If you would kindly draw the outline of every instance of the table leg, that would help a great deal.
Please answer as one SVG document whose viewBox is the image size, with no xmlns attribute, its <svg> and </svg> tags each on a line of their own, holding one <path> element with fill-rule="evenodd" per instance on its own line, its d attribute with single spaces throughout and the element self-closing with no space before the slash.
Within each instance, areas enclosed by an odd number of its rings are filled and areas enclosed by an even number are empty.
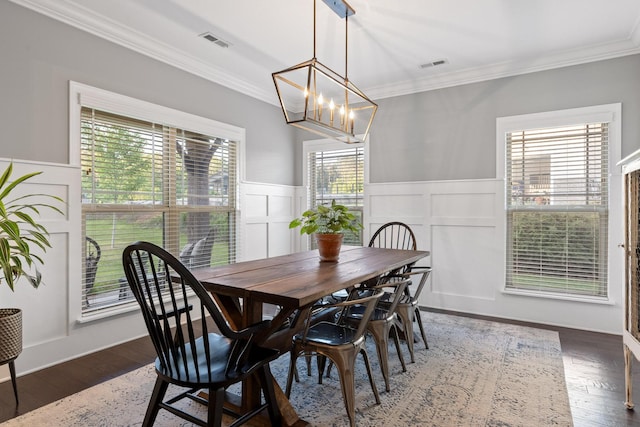
<svg viewBox="0 0 640 427">
<path fill-rule="evenodd" d="M 233 329 L 238 329 L 262 321 L 263 311 L 262 303 L 246 300 L 241 305 L 238 298 L 212 293 L 213 297 L 219 305 Z M 259 382 L 252 377 L 242 383 L 242 394 L 239 399 L 231 396 L 227 400 L 227 405 L 233 410 L 240 413 L 248 412 L 261 404 L 261 390 Z M 283 425 L 290 427 L 298 427 L 307 426 L 308 423 L 300 419 L 279 384 L 274 379 L 274 389 L 283 420 Z M 278 348 L 286 348 L 291 341 L 291 337 L 294 329 L 277 332 L 269 331 L 269 336 L 262 339 L 264 346 Z M 283 310 L 274 319 L 274 324 L 279 325 L 295 310 Z M 259 416 L 252 424 L 269 426 L 268 416 Z"/>
<path fill-rule="evenodd" d="M 248 323 L 244 323 L 244 317 L 242 307 L 238 298 L 214 293 L 211 293 L 212 297 L 217 303 L 221 311 L 229 323 L 232 329 L 239 330 L 243 328 Z"/>
</svg>

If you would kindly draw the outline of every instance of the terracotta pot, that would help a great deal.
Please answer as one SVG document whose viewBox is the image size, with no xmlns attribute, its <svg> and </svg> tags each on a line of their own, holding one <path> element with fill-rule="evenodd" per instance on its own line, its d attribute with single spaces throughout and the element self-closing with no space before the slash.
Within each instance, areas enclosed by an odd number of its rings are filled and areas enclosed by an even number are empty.
<svg viewBox="0 0 640 427">
<path fill-rule="evenodd" d="M 16 358 L 22 352 L 22 310 L 15 308 L 0 308 L 0 363 L 10 361 Z"/>
<path fill-rule="evenodd" d="M 343 238 L 343 234 L 316 234 L 316 239 L 319 251 L 320 259 L 321 262 L 337 262 L 338 260 Z"/>
</svg>

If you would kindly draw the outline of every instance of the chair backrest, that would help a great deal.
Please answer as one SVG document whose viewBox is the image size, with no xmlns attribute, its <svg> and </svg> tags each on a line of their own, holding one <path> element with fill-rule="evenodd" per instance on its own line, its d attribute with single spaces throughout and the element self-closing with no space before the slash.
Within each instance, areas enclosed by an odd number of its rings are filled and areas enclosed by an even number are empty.
<svg viewBox="0 0 640 427">
<path fill-rule="evenodd" d="M 352 293 L 356 293 L 361 296 L 368 295 L 372 293 L 382 292 L 382 297 L 375 306 L 375 311 L 379 311 L 374 318 L 378 320 L 382 320 L 382 318 L 389 320 L 393 317 L 396 307 L 405 294 L 405 290 L 411 280 L 403 275 L 394 275 L 390 276 L 383 276 L 377 279 L 378 284 L 371 286 L 362 286 L 352 291 Z M 361 305 L 352 305 L 344 312 L 344 316 L 353 319 L 360 321 L 364 318 L 365 307 Z"/>
<path fill-rule="evenodd" d="M 378 228 L 370 240 L 368 247 L 374 247 L 390 249 L 413 250 L 417 250 L 417 244 L 415 236 L 413 232 L 409 226 L 401 222 L 393 221 L 385 224 Z M 394 270 L 390 274 L 394 274 L 399 271 L 407 271 L 410 266 L 406 266 L 401 269 Z M 370 286 L 374 283 L 370 281 L 365 284 Z"/>
<path fill-rule="evenodd" d="M 201 335 L 206 342 L 210 328 L 205 317 L 210 316 L 220 333 L 226 337 L 241 342 L 237 347 L 239 352 L 243 352 L 252 337 L 242 331 L 235 331 L 230 328 L 223 315 L 202 285 L 182 263 L 163 248 L 148 242 L 137 242 L 124 248 L 122 259 L 127 280 L 136 299 L 140 306 L 146 326 L 156 351 L 162 371 L 171 376 L 182 375 L 192 379 L 194 375 L 199 378 L 209 372 L 199 372 L 200 368 L 208 366 L 209 360 L 197 360 L 197 357 L 209 359 L 208 354 L 198 356 L 195 347 L 188 345 Z M 208 352 L 209 344 L 205 342 L 204 349 Z M 183 316 L 185 321 L 181 327 L 174 327 L 182 324 Z M 228 366 L 228 370 L 236 367 Z"/>
<path fill-rule="evenodd" d="M 410 278 L 414 275 L 418 274 L 422 274 L 419 282 L 417 287 L 415 287 L 413 293 L 408 293 L 410 294 L 411 302 L 417 302 L 417 301 L 428 278 L 432 271 L 431 267 L 411 267 L 408 273 L 404 273 L 404 277 Z"/>
<path fill-rule="evenodd" d="M 334 307 L 339 310 L 335 317 L 335 324 L 344 324 L 345 319 L 348 315 L 351 307 L 358 306 L 362 308 L 362 320 L 358 325 L 358 327 L 353 337 L 353 343 L 357 342 L 363 338 L 366 331 L 367 324 L 373 314 L 378 301 L 384 293 L 382 289 L 376 290 L 369 294 L 361 297 L 354 291 L 350 292 L 349 296 L 346 300 L 328 304 L 322 304 L 321 307 L 326 310 Z M 312 316 L 314 311 L 313 307 L 309 312 L 302 338 L 304 342 L 309 328 L 313 323 Z"/>
<path fill-rule="evenodd" d="M 415 235 L 409 226 L 400 222 L 390 222 L 383 225 L 375 232 L 370 241 L 368 246 L 391 249 L 417 250 L 417 245 Z"/>
<path fill-rule="evenodd" d="M 354 337 L 354 341 L 356 341 L 362 337 L 363 337 L 367 329 L 367 324 L 371 318 L 374 312 L 378 302 L 384 293 L 383 289 L 377 289 L 367 296 L 353 297 L 351 295 L 359 295 L 355 291 L 350 293 L 350 296 L 347 300 L 334 304 L 341 309 L 340 313 L 337 318 L 337 323 L 343 323 L 345 318 L 348 316 L 351 308 L 357 306 L 362 308 L 360 320 L 361 319 Z"/>
<path fill-rule="evenodd" d="M 375 289 L 379 289 L 385 292 L 385 295 L 389 297 L 388 304 L 383 307 L 388 312 L 388 316 L 392 316 L 398 304 L 405 293 L 406 286 L 411 283 L 410 279 L 403 276 L 383 276 L 380 283 L 373 288 Z"/>
</svg>

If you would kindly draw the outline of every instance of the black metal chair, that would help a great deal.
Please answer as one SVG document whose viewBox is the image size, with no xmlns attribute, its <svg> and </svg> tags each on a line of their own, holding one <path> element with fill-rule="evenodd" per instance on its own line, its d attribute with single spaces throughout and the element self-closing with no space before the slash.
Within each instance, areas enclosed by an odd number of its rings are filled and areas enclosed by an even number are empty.
<svg viewBox="0 0 640 427">
<path fill-rule="evenodd" d="M 415 235 L 409 226 L 401 222 L 393 221 L 395 222 L 389 222 L 379 227 L 369 241 L 368 247 L 374 247 L 391 249 L 416 250 L 417 246 Z M 380 277 L 373 277 L 362 284 L 366 286 L 376 286 L 379 281 Z M 337 299 L 345 299 L 349 290 L 343 290 L 338 292 L 334 293 L 333 297 Z M 403 272 L 409 267 L 407 266 L 401 269 L 386 273 L 392 275 L 399 272 Z"/>
<path fill-rule="evenodd" d="M 349 299 L 332 304 L 323 304 L 321 308 L 326 309 L 333 307 L 340 309 L 340 313 L 334 321 L 326 320 L 313 323 L 311 319 L 315 310 L 308 310 L 308 317 L 303 332 L 296 334 L 293 339 L 293 346 L 290 352 L 290 363 L 286 389 L 286 397 L 290 396 L 294 376 L 296 375 L 296 361 L 299 355 L 306 355 L 315 354 L 317 358 L 320 384 L 322 380 L 322 374 L 327 357 L 335 364 L 339 373 L 342 392 L 345 405 L 351 426 L 355 426 L 355 382 L 354 373 L 357 354 L 362 354 L 376 403 L 380 405 L 380 399 L 371 370 L 369 359 L 365 346 L 365 340 L 366 324 L 373 313 L 377 302 L 382 295 L 383 291 L 378 291 L 363 298 Z M 348 308 L 357 305 L 364 307 L 362 315 L 362 321 L 355 329 L 344 323 L 343 315 Z"/>
<path fill-rule="evenodd" d="M 416 250 L 417 246 L 415 235 L 409 226 L 401 222 L 394 221 L 386 223 L 376 230 L 369 242 L 369 247 L 375 247 L 393 249 Z"/>
<path fill-rule="evenodd" d="M 418 305 L 418 299 L 428 277 L 431 272 L 431 267 L 419 267 L 412 264 L 390 273 L 389 277 L 400 274 L 410 279 L 405 289 L 405 294 L 402 300 L 397 304 L 396 311 L 401 322 L 402 327 L 406 340 L 412 363 L 415 363 L 413 324 L 414 320 L 418 324 L 425 346 L 428 350 L 428 344 Z M 417 243 L 415 235 L 409 226 L 401 222 L 393 221 L 382 225 L 374 234 L 370 240 L 369 247 L 377 247 L 394 249 L 413 250 L 417 250 Z M 418 285 L 414 287 L 413 276 L 417 274 L 422 274 Z"/>
<path fill-rule="evenodd" d="M 431 267 L 417 267 L 413 266 L 400 276 L 405 278 L 410 279 L 415 275 L 421 275 L 417 287 L 412 279 L 409 281 L 402 298 L 398 303 L 395 310 L 401 322 L 403 331 L 405 336 L 412 363 L 415 363 L 414 348 L 413 322 L 417 323 L 426 349 L 429 348 L 427 339 L 418 304 L 420 295 L 431 272 Z"/>
<path fill-rule="evenodd" d="M 384 292 L 383 297 L 386 301 L 381 301 L 377 304 L 371 317 L 368 321 L 366 325 L 367 332 L 374 338 L 379 362 L 385 383 L 386 392 L 390 392 L 389 369 L 389 357 L 388 353 L 389 335 L 393 332 L 394 342 L 399 359 L 401 363 L 402 372 L 406 372 L 406 367 L 403 355 L 400 347 L 398 330 L 396 326 L 397 317 L 396 308 L 404 293 L 406 287 L 409 280 L 401 276 L 395 277 L 384 277 L 378 285 L 366 289 L 356 290 L 360 292 L 371 292 L 380 291 Z M 348 308 L 344 315 L 346 323 L 356 325 L 363 321 L 364 306 L 356 305 Z"/>
<path fill-rule="evenodd" d="M 143 317 L 157 354 L 155 365 L 157 378 L 142 426 L 152 426 L 160 409 L 164 409 L 190 422 L 203 426 L 221 426 L 225 389 L 252 376 L 257 377 L 263 392 L 265 404 L 246 414 L 231 413 L 236 419 L 231 426 L 241 425 L 267 407 L 271 425 L 281 425 L 281 415 L 275 398 L 274 381 L 268 363 L 279 356 L 279 351 L 261 347 L 255 344 L 254 337 L 270 325 L 270 321 L 264 321 L 239 331 L 232 330 L 211 297 L 201 284 L 179 260 L 162 248 L 147 242 L 136 242 L 123 250 L 123 264 L 127 280 L 135 297 L 141 308 Z M 185 398 L 208 405 L 207 420 L 203 420 L 177 407 L 175 403 Z M 168 388 L 172 384 L 189 389 L 170 399 L 163 400 Z M 208 400 L 196 394 L 200 389 L 208 389 Z"/>
</svg>

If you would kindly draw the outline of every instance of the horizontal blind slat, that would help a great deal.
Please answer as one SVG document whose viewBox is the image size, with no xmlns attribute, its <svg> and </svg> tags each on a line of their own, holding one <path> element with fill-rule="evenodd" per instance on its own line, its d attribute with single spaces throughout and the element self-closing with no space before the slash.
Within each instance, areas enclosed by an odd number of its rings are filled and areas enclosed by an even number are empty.
<svg viewBox="0 0 640 427">
<path fill-rule="evenodd" d="M 506 174 L 508 245 L 507 274 L 507 287 L 567 294 L 606 296 L 608 184 L 608 125 L 604 122 L 554 128 L 517 131 L 506 134 L 506 147 L 507 157 Z"/>
<path fill-rule="evenodd" d="M 236 244 L 235 218 L 237 211 L 235 196 L 237 179 L 236 174 L 237 142 L 91 109 L 83 108 L 81 114 L 81 142 L 83 233 L 87 238 L 84 243 L 83 292 L 83 315 L 112 311 L 123 305 L 131 304 L 133 300 L 122 270 L 121 254 L 124 246 L 137 240 L 147 240 L 167 248 L 189 266 L 224 264 L 235 262 Z"/>
</svg>

